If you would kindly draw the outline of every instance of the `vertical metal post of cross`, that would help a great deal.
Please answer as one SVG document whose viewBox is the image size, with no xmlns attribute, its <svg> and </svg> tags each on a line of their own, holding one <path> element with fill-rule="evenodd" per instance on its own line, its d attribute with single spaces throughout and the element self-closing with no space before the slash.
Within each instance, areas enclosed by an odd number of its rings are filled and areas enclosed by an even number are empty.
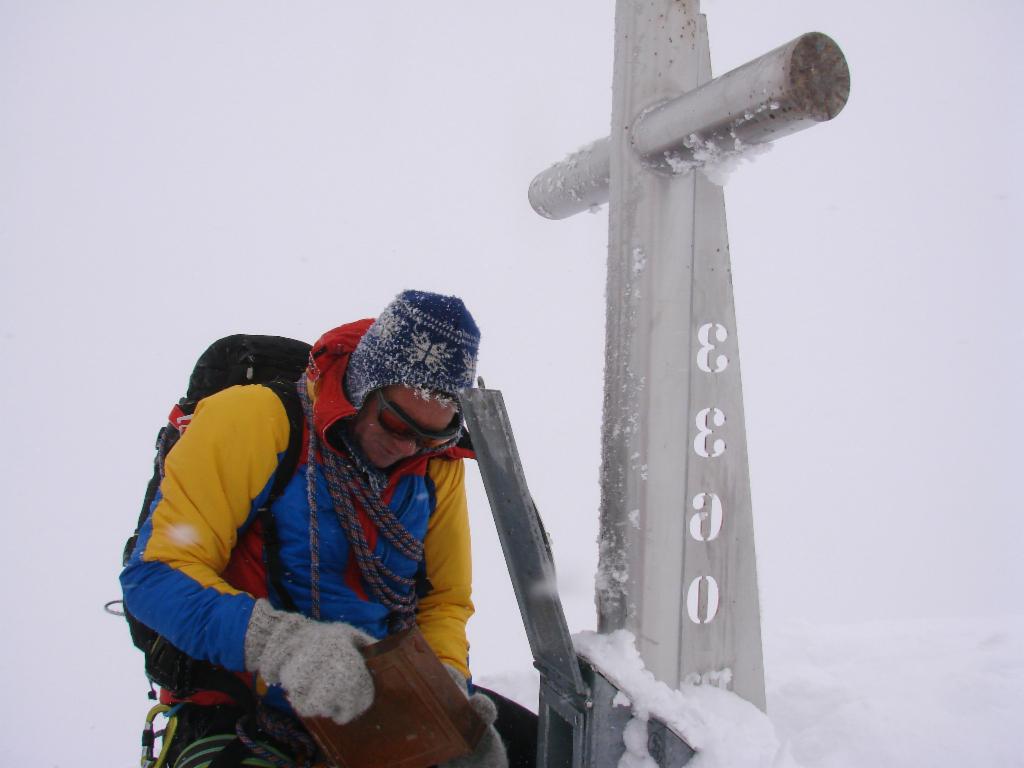
<svg viewBox="0 0 1024 768">
<path fill-rule="evenodd" d="M 626 628 L 634 633 L 643 661 L 656 677 L 674 687 L 685 681 L 726 686 L 764 710 L 765 702 L 758 591 L 737 333 L 723 192 L 696 169 L 749 146 L 774 140 L 836 116 L 849 95 L 849 71 L 840 48 L 826 35 L 810 33 L 712 80 L 706 23 L 697 0 L 617 0 L 611 134 L 539 174 L 530 185 L 531 204 L 544 216 L 558 219 L 609 201 L 606 351 L 602 446 L 601 545 L 597 592 L 599 631 Z"/>
</svg>

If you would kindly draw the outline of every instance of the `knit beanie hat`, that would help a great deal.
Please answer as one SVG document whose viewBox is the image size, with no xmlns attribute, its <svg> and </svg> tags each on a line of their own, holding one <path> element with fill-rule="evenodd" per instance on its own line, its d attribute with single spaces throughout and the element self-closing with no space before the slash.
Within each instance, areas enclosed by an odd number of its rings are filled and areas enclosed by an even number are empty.
<svg viewBox="0 0 1024 768">
<path fill-rule="evenodd" d="M 349 401 L 357 408 L 361 407 L 368 393 L 380 388 L 395 384 L 438 391 L 454 395 L 473 386 L 480 335 L 478 326 L 460 298 L 426 292 L 407 290 L 398 295 L 372 324 L 351 354 L 345 377 L 345 388 Z"/>
</svg>

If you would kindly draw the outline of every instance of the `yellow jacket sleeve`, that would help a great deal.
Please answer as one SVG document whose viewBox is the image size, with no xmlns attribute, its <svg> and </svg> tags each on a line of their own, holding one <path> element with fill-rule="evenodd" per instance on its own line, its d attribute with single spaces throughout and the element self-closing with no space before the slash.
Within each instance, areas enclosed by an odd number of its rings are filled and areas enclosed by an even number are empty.
<svg viewBox="0 0 1024 768">
<path fill-rule="evenodd" d="M 279 457 L 288 445 L 289 423 L 282 403 L 274 392 L 262 386 L 237 386 L 201 401 L 187 430 L 165 459 L 165 473 L 153 512 L 141 530 L 137 547 L 121 576 L 126 607 L 143 622 L 194 658 L 205 659 L 234 670 L 244 669 L 244 636 L 253 604 L 252 597 L 231 587 L 222 577 L 240 532 L 255 508 L 253 503 L 268 491 Z"/>
<path fill-rule="evenodd" d="M 466 625 L 474 610 L 471 598 L 472 578 L 471 547 L 467 502 L 464 481 L 464 464 L 463 460 L 433 459 L 428 466 L 428 474 L 434 483 L 436 491 L 436 507 L 430 519 L 424 545 L 427 576 L 432 586 L 431 592 L 419 601 L 417 623 L 426 640 L 441 661 L 454 667 L 469 677 Z"/>
<path fill-rule="evenodd" d="M 143 561 L 160 561 L 188 575 L 204 586 L 213 586 L 223 592 L 238 592 L 220 578 L 236 543 L 238 530 L 247 522 L 254 500 L 264 491 L 278 464 L 278 455 L 287 448 L 290 424 L 280 398 L 267 387 L 251 385 L 232 387 L 200 402 L 190 425 L 166 460 L 160 500 L 153 514 L 153 530 L 143 554 Z"/>
</svg>

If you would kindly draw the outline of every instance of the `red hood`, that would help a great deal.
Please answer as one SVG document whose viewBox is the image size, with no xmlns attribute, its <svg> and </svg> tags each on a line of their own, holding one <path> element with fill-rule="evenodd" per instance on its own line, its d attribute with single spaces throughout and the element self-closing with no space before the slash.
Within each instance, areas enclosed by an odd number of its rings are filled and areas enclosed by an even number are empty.
<svg viewBox="0 0 1024 768">
<path fill-rule="evenodd" d="M 326 443 L 326 432 L 338 420 L 354 416 L 358 410 L 348 400 L 343 387 L 344 376 L 351 353 L 373 322 L 372 318 L 357 321 L 340 326 L 325 333 L 312 347 L 307 374 L 309 380 L 317 385 L 314 406 L 314 425 L 321 443 Z"/>
</svg>

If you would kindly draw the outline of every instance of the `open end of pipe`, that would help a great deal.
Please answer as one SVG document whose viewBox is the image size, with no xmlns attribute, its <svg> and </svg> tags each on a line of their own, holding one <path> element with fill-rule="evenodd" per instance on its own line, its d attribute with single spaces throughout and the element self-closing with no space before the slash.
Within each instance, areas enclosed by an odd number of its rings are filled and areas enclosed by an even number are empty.
<svg viewBox="0 0 1024 768">
<path fill-rule="evenodd" d="M 794 100 L 798 108 L 804 110 L 816 121 L 832 120 L 843 109 L 848 99 L 850 90 L 850 73 L 845 57 L 837 44 L 825 34 L 814 32 L 801 36 L 793 50 L 789 64 L 789 78 Z"/>
</svg>

